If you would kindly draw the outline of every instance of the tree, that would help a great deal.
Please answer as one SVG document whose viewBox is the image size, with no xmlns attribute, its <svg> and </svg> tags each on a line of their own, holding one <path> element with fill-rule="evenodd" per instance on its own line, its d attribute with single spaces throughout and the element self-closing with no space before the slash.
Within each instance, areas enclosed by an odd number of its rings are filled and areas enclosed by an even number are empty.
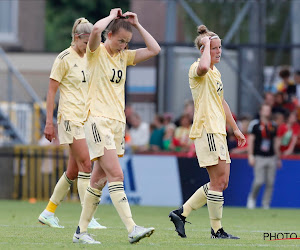
<svg viewBox="0 0 300 250">
<path fill-rule="evenodd" d="M 120 7 L 125 13 L 129 8 L 129 4 L 130 0 L 47 0 L 46 5 L 46 51 L 58 52 L 70 46 L 71 40 L 71 32 L 75 19 L 80 17 L 84 17 L 88 19 L 91 23 L 94 23 L 100 19 L 109 15 L 110 9 Z"/>
</svg>

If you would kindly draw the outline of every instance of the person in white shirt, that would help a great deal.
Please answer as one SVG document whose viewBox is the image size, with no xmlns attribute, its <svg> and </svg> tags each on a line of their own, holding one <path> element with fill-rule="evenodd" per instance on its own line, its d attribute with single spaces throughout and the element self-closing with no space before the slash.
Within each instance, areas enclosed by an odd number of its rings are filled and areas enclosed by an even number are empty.
<svg viewBox="0 0 300 250">
<path fill-rule="evenodd" d="M 142 121 L 138 113 L 133 113 L 130 118 L 130 119 L 132 126 L 129 131 L 131 139 L 131 143 L 130 144 L 134 152 L 142 152 L 147 150 L 149 142 L 150 137 L 150 133 L 149 124 L 145 122 Z"/>
</svg>

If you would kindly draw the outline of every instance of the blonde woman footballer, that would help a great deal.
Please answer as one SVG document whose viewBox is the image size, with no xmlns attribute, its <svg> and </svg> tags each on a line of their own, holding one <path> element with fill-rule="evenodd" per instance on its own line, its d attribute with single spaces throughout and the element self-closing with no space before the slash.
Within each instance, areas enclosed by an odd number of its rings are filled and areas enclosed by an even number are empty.
<svg viewBox="0 0 300 250">
<path fill-rule="evenodd" d="M 245 137 L 238 128 L 233 118 L 229 107 L 223 96 L 223 84 L 221 80 L 221 74 L 214 65 L 220 62 L 222 50 L 221 45 L 221 40 L 217 34 L 208 30 L 204 25 L 198 26 L 198 35 L 195 41 L 196 47 L 201 51 L 201 57 L 191 65 L 189 72 L 189 81 L 195 108 L 193 124 L 190 133 L 190 138 L 194 140 L 198 160 L 200 167 L 206 168 L 210 178 L 210 182 L 199 188 L 186 202 L 183 206 L 176 210 L 172 211 L 169 215 L 179 236 L 186 237 L 185 230 L 185 222 L 186 218 L 192 211 L 198 209 L 207 203 L 211 227 L 211 238 L 234 239 L 240 239 L 237 237 L 224 232 L 221 222 L 224 202 L 223 191 L 227 188 L 229 179 L 230 167 L 230 159 L 227 146 L 226 135 L 226 121 L 230 124 L 238 141 L 238 145 L 244 145 L 246 141 Z"/>
</svg>

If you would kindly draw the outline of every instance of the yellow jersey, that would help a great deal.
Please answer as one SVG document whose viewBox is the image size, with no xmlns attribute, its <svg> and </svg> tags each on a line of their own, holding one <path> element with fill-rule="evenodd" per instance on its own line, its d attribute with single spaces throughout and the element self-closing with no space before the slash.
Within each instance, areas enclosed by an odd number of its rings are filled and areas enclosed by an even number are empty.
<svg viewBox="0 0 300 250">
<path fill-rule="evenodd" d="M 136 54 L 136 50 L 124 50 L 112 56 L 108 53 L 103 43 L 101 43 L 97 49 L 93 52 L 90 51 L 89 44 L 87 47 L 87 72 L 90 84 L 86 105 L 86 114 L 90 113 L 93 116 L 101 116 L 120 121 L 126 124 L 125 112 L 124 114 L 125 104 L 125 90 L 126 70 L 127 66 L 132 65 Z"/>
<path fill-rule="evenodd" d="M 74 123 L 79 125 L 83 123 L 85 119 L 85 101 L 87 96 L 88 90 L 88 83 L 85 72 L 86 66 L 86 56 L 80 57 L 76 51 L 71 47 L 70 47 L 60 53 L 55 60 L 51 71 L 50 78 L 59 82 L 59 86 L 60 94 L 57 119 L 59 123 L 62 116 L 66 120 L 70 120 Z"/>
<path fill-rule="evenodd" d="M 222 103 L 223 99 L 223 84 L 221 80 L 221 75 L 215 66 L 211 69 L 203 76 L 197 76 L 197 69 L 200 59 L 199 59 L 191 65 L 189 72 L 189 82 L 194 102 L 194 118 L 192 127 L 190 133 L 190 138 L 194 139 L 202 135 L 203 128 L 205 128 L 207 133 L 217 133 L 226 135 L 226 117 Z"/>
</svg>

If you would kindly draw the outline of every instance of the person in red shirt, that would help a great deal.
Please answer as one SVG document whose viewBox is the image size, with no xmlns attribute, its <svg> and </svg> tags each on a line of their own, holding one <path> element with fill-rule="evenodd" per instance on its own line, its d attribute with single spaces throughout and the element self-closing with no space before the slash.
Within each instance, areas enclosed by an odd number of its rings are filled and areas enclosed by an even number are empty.
<svg viewBox="0 0 300 250">
<path fill-rule="evenodd" d="M 280 146 L 280 150 L 282 155 L 289 155 L 293 154 L 297 141 L 300 131 L 300 126 L 298 122 L 297 121 L 297 117 L 296 112 L 291 112 L 288 117 L 286 123 L 283 124 L 278 128 L 277 135 L 279 138 Z"/>
</svg>

